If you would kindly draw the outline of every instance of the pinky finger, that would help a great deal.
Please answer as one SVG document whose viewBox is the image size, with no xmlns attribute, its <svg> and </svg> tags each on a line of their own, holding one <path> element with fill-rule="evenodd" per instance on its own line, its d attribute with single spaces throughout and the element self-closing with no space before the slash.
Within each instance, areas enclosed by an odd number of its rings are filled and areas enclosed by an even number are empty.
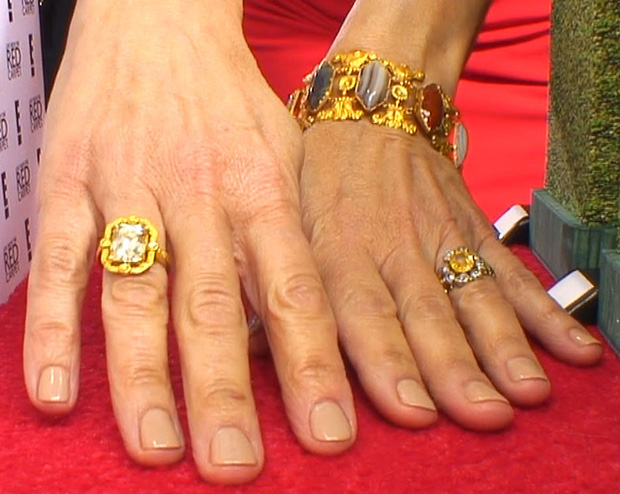
<svg viewBox="0 0 620 494">
<path fill-rule="evenodd" d="M 602 345 L 579 323 L 562 308 L 548 295 L 535 276 L 505 247 L 498 243 L 495 239 L 490 238 L 480 246 L 480 253 L 495 269 L 498 282 L 506 299 L 512 304 L 524 329 L 557 358 L 573 365 L 592 365 L 599 361 L 602 354 Z"/>
<path fill-rule="evenodd" d="M 28 299 L 24 346 L 24 376 L 29 397 L 34 406 L 45 413 L 56 414 L 68 413 L 75 404 L 78 392 L 81 306 L 88 281 L 90 268 L 94 252 L 96 229 L 93 210 L 85 192 L 82 197 L 66 197 L 50 199 L 41 210 L 39 232 L 28 284 Z"/>
</svg>

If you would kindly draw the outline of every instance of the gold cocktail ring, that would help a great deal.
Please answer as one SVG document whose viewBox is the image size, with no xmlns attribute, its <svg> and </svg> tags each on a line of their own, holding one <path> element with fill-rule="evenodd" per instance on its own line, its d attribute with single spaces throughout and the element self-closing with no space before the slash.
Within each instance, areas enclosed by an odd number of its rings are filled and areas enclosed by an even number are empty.
<svg viewBox="0 0 620 494">
<path fill-rule="evenodd" d="M 443 265 L 438 271 L 438 276 L 443 287 L 447 294 L 454 288 L 459 288 L 484 276 L 496 276 L 490 265 L 476 253 L 462 246 L 456 249 L 450 250 L 442 257 Z"/>
<path fill-rule="evenodd" d="M 97 255 L 103 267 L 109 272 L 127 275 L 139 274 L 145 272 L 156 262 L 161 263 L 164 267 L 168 266 L 169 258 L 168 253 L 158 244 L 158 231 L 149 220 L 133 216 L 121 217 L 107 224 L 104 235 L 98 246 Z"/>
</svg>

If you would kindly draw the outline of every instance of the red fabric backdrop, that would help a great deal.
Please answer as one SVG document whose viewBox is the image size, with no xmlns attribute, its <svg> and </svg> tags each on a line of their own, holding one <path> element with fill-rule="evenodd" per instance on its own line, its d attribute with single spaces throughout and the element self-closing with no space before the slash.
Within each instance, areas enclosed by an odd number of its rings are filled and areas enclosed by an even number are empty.
<svg viewBox="0 0 620 494">
<path fill-rule="evenodd" d="M 228 488 L 209 486 L 199 479 L 189 450 L 184 461 L 168 469 L 146 470 L 128 460 L 114 422 L 107 386 L 102 326 L 98 308 L 100 272 L 95 271 L 87 298 L 84 319 L 81 394 L 74 414 L 58 421 L 44 418 L 29 405 L 21 378 L 21 347 L 25 306 L 25 285 L 0 310 L 0 493 L 195 493 L 202 492 L 259 493 L 466 493 L 473 492 L 616 493 L 620 484 L 620 362 L 606 346 L 602 366 L 579 371 L 559 363 L 537 348 L 540 358 L 555 386 L 548 404 L 535 410 L 517 410 L 514 426 L 498 434 L 478 434 L 462 430 L 443 417 L 435 427 L 417 432 L 397 428 L 384 422 L 372 408 L 352 376 L 359 423 L 359 440 L 351 451 L 334 459 L 307 455 L 296 442 L 286 422 L 273 367 L 268 359 L 253 359 L 253 384 L 264 436 L 267 459 L 264 474 L 250 486 Z M 542 185 L 544 162 L 549 2 L 541 0 L 496 0 L 459 89 L 458 103 L 470 128 L 472 147 L 465 173 L 476 198 L 492 219 L 514 202 L 528 202 L 530 189 Z M 283 98 L 324 54 L 352 0 L 246 0 L 248 35 L 263 70 Z M 172 375 L 182 420 L 186 420 L 177 355 L 172 343 Z M 548 286 L 552 281 L 526 248 L 515 249 Z"/>
</svg>

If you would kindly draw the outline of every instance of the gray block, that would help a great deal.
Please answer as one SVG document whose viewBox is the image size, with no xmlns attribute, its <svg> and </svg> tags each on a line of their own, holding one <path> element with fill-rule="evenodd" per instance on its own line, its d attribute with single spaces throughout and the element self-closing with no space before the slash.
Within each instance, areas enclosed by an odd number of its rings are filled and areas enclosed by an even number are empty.
<svg viewBox="0 0 620 494">
<path fill-rule="evenodd" d="M 605 250 L 601 257 L 601 271 L 598 320 L 601 330 L 617 354 L 620 355 L 620 255 L 617 251 Z"/>
<path fill-rule="evenodd" d="M 586 226 L 551 196 L 546 189 L 534 190 L 531 209 L 530 230 L 530 238 L 532 249 L 546 267 L 558 279 L 574 269 L 590 270 L 599 269 L 601 253 L 602 249 L 612 249 L 616 246 L 617 234 L 615 227 Z"/>
</svg>

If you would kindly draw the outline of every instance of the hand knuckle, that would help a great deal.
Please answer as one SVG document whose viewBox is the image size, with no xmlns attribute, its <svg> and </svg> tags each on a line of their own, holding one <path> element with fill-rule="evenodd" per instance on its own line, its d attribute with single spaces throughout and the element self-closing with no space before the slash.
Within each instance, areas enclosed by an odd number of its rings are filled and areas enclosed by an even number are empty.
<svg viewBox="0 0 620 494">
<path fill-rule="evenodd" d="M 526 293 L 534 288 L 539 288 L 540 284 L 536 276 L 524 267 L 520 267 L 516 268 L 510 268 L 499 272 L 498 275 L 503 285 L 510 287 L 510 289 L 516 293 Z"/>
<path fill-rule="evenodd" d="M 191 324 L 198 327 L 208 326 L 214 328 L 237 328 L 243 326 L 243 312 L 239 298 L 235 296 L 230 287 L 225 275 L 212 273 L 200 277 L 193 285 L 190 290 L 187 301 L 189 319 Z"/>
<path fill-rule="evenodd" d="M 63 354 L 77 347 L 79 340 L 79 333 L 73 330 L 70 326 L 63 322 L 47 321 L 43 321 L 34 324 L 30 329 L 29 332 L 35 344 L 45 349 L 48 354 L 55 352 Z"/>
<path fill-rule="evenodd" d="M 88 276 L 86 268 L 87 264 L 85 257 L 86 253 L 77 248 L 76 243 L 66 236 L 62 235 L 48 235 L 40 239 L 41 244 L 37 258 L 37 271 L 40 276 L 37 281 L 51 288 L 59 285 L 80 287 L 85 284 Z"/>
<path fill-rule="evenodd" d="M 315 356 L 313 357 L 308 357 L 290 366 L 288 373 L 290 379 L 290 383 L 293 387 L 297 388 L 319 383 L 324 385 L 335 382 L 335 380 L 344 376 L 344 369 L 335 363 L 327 361 L 324 357 Z"/>
<path fill-rule="evenodd" d="M 109 297 L 104 297 L 103 301 L 103 309 L 105 313 L 110 314 L 118 312 L 124 316 L 131 315 L 142 316 L 146 314 L 151 314 L 154 309 L 160 310 L 163 307 L 167 308 L 167 296 L 165 284 L 150 272 L 146 272 L 139 276 L 123 277 L 118 277 L 111 282 L 111 286 L 109 292 Z"/>
<path fill-rule="evenodd" d="M 426 322 L 444 320 L 448 317 L 453 316 L 453 312 L 448 300 L 444 294 L 422 293 L 420 294 L 411 294 L 405 298 L 402 306 L 404 313 L 412 316 L 417 320 L 422 320 Z"/>
<path fill-rule="evenodd" d="M 414 366 L 413 360 L 410 352 L 394 347 L 389 347 L 389 346 L 373 353 L 375 358 L 371 357 L 372 360 L 369 364 L 383 368 L 383 369 L 390 368 L 397 370 L 410 369 Z"/>
<path fill-rule="evenodd" d="M 228 378 L 221 377 L 215 379 L 203 382 L 194 389 L 194 399 L 198 400 L 198 405 L 205 410 L 215 410 L 219 413 L 225 413 L 251 407 L 252 399 L 240 384 Z"/>
<path fill-rule="evenodd" d="M 273 283 L 269 290 L 267 298 L 267 303 L 269 314 L 276 319 L 285 319 L 292 313 L 316 314 L 321 313 L 327 310 L 328 304 L 325 293 L 318 275 L 303 273 L 296 273 Z"/>
<path fill-rule="evenodd" d="M 363 317 L 370 317 L 384 320 L 396 318 L 397 312 L 397 307 L 391 296 L 379 288 L 374 286 L 360 286 L 352 287 L 345 295 L 343 299 L 346 307 L 349 311 L 363 315 Z"/>
<path fill-rule="evenodd" d="M 457 293 L 454 291 L 450 293 L 455 293 L 457 299 L 457 306 L 460 308 L 465 308 L 477 307 L 484 308 L 498 302 L 498 298 L 492 288 L 485 280 L 477 280 L 474 282 L 468 283 L 466 286 L 459 288 Z"/>
<path fill-rule="evenodd" d="M 127 359 L 127 363 L 120 365 L 118 369 L 118 373 L 124 389 L 133 389 L 147 387 L 163 387 L 167 386 L 168 380 L 164 362 L 152 355 L 142 354 L 144 355 L 133 355 L 131 358 Z"/>
</svg>

